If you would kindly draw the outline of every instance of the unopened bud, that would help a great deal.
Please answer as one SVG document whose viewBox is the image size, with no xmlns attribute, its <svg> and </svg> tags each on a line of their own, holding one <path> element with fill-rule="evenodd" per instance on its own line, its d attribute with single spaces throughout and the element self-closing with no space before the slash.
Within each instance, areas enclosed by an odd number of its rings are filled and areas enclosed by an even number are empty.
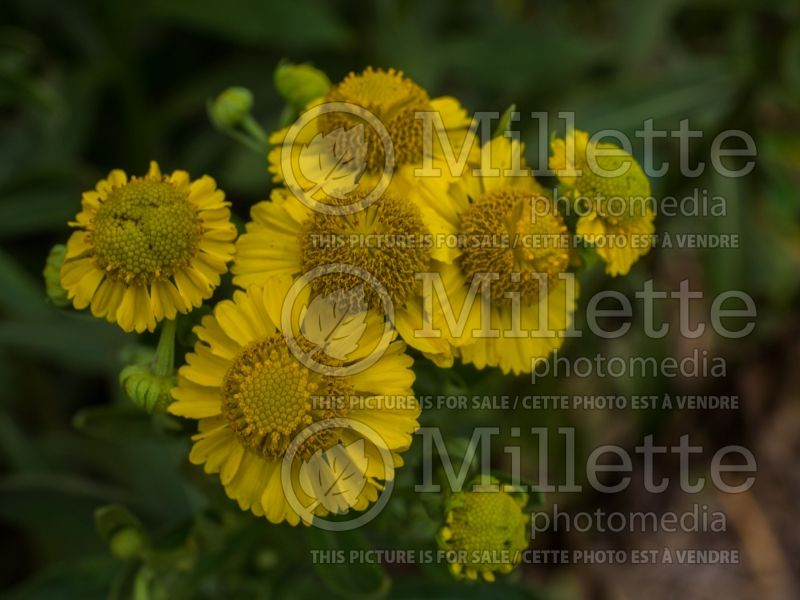
<svg viewBox="0 0 800 600">
<path fill-rule="evenodd" d="M 47 297 L 52 304 L 58 307 L 63 307 L 71 304 L 66 291 L 61 284 L 60 273 L 66 251 L 66 245 L 59 244 L 52 247 L 46 261 L 45 267 L 43 271 Z"/>
<path fill-rule="evenodd" d="M 124 368 L 120 374 L 120 384 L 130 398 L 136 405 L 150 413 L 157 412 L 164 412 L 172 401 L 171 390 L 176 384 L 176 377 L 172 375 L 161 376 L 154 373 L 151 365 L 146 363 L 130 365 Z"/>
<path fill-rule="evenodd" d="M 280 63 L 276 69 L 274 75 L 274 80 L 277 90 L 291 106 L 297 110 L 303 109 L 309 102 L 326 94 L 331 86 L 331 82 L 325 73 L 309 64 Z"/>
<path fill-rule="evenodd" d="M 121 559 L 128 559 L 137 557 L 146 546 L 147 541 L 138 529 L 132 527 L 118 530 L 111 538 L 109 544 L 112 555 Z"/>
<path fill-rule="evenodd" d="M 230 127 L 235 127 L 242 123 L 249 114 L 253 105 L 253 95 L 248 89 L 241 87 L 230 87 L 218 95 L 211 105 L 210 109 L 212 118 L 220 125 Z"/>
</svg>

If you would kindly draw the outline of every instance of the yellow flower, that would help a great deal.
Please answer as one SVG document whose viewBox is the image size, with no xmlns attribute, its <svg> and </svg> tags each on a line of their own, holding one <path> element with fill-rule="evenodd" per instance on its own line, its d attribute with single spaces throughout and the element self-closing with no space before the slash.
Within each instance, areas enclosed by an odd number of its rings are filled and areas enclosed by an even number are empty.
<svg viewBox="0 0 800 600">
<path fill-rule="evenodd" d="M 90 306 L 93 315 L 116 323 L 126 331 L 153 331 L 160 319 L 173 319 L 178 312 L 187 313 L 211 295 L 232 256 L 236 231 L 229 219 L 230 213 L 222 191 L 217 189 L 214 180 L 207 176 L 191 182 L 186 171 L 176 171 L 167 176 L 162 175 L 157 164 L 153 161 L 145 177 L 128 177 L 122 170 L 114 170 L 91 191 L 83 193 L 81 211 L 70 225 L 77 229 L 68 240 L 65 259 L 61 271 L 61 282 L 77 310 Z"/>
<path fill-rule="evenodd" d="M 288 159 L 284 160 L 283 142 L 291 128 L 276 131 L 270 138 L 273 148 L 269 153 L 270 170 L 276 182 L 286 182 L 285 169 L 291 168 L 293 176 L 304 191 L 314 188 L 320 183 L 308 174 L 331 172 L 327 166 L 331 161 L 330 152 L 335 162 L 346 157 L 348 163 L 363 167 L 363 173 L 357 172 L 353 176 L 373 185 L 388 167 L 393 166 L 392 184 L 400 195 L 406 195 L 421 179 L 430 184 L 434 181 L 447 182 L 454 177 L 448 173 L 443 148 L 434 127 L 431 142 L 426 149 L 423 120 L 414 116 L 421 112 L 437 113 L 454 152 L 459 153 L 469 133 L 471 119 L 454 97 L 431 98 L 425 90 L 399 71 L 368 68 L 359 74 L 352 73 L 322 96 L 309 103 L 308 111 L 320 109 L 324 104 L 341 103 L 367 111 L 378 120 L 377 127 L 370 117 L 340 109 L 319 113 L 297 132 Z M 441 176 L 417 178 L 413 172 L 424 165 L 441 170 Z M 393 149 L 393 160 L 387 158 L 385 151 L 387 133 Z M 324 138 L 337 138 L 336 144 L 317 143 Z"/>
<path fill-rule="evenodd" d="M 480 576 L 487 582 L 495 582 L 495 573 L 508 574 L 521 560 L 522 554 L 528 546 L 527 529 L 529 516 L 523 511 L 528 499 L 526 494 L 492 480 L 490 488 L 473 487 L 471 491 L 458 492 L 449 497 L 445 506 L 446 515 L 445 524 L 438 533 L 437 540 L 440 548 L 447 552 L 450 571 L 455 577 L 475 580 Z"/>
<path fill-rule="evenodd" d="M 422 328 L 424 306 L 418 273 L 438 270 L 441 266 L 434 259 L 438 254 L 427 224 L 415 204 L 389 190 L 366 208 L 352 214 L 341 215 L 318 212 L 307 207 L 286 189 L 278 188 L 272 191 L 271 201 L 258 203 L 251 210 L 252 221 L 237 242 L 237 255 L 232 269 L 235 284 L 245 289 L 254 284 L 264 284 L 276 276 L 287 276 L 295 279 L 328 265 L 343 264 L 353 267 L 351 272 L 325 276 L 314 280 L 315 292 L 324 295 L 363 287 L 369 308 L 379 311 L 386 309 L 380 296 L 365 278 L 371 278 L 384 289 L 394 314 L 387 315 L 405 341 L 421 351 L 441 365 L 452 364 L 452 350 L 446 337 L 433 338 L 416 336 L 415 331 Z M 354 191 L 341 201 L 346 205 L 358 203 L 363 195 Z"/>
<path fill-rule="evenodd" d="M 555 139 L 552 143 L 553 154 L 549 162 L 550 168 L 556 171 L 560 181 L 571 188 L 581 210 L 576 233 L 593 246 L 606 265 L 606 272 L 613 276 L 627 274 L 634 263 L 652 248 L 655 229 L 650 184 L 646 175 L 633 157 L 613 144 L 590 142 L 588 132 L 571 130 L 564 139 Z"/>
<path fill-rule="evenodd" d="M 220 302 L 195 330 L 199 340 L 180 370 L 169 411 L 176 415 L 199 420 L 199 427 L 189 459 L 209 473 L 218 473 L 229 497 L 237 501 L 240 507 L 275 523 L 286 521 L 293 525 L 311 520 L 311 515 L 297 510 L 292 498 L 316 516 L 366 509 L 402 462 L 399 453 L 406 450 L 418 425 L 419 406 L 411 392 L 414 375 L 403 342 L 391 341 L 383 354 L 367 368 L 347 370 L 363 359 L 364 348 L 354 351 L 347 343 L 353 328 L 346 323 L 327 323 L 325 313 L 315 310 L 313 301 L 297 313 L 301 321 L 292 325 L 290 333 L 283 330 L 282 309 L 288 290 L 288 280 L 278 278 L 265 287 L 252 286 L 247 292 L 237 291 L 232 299 Z M 326 363 L 344 370 L 328 372 L 294 356 L 292 341 L 305 349 L 300 331 L 318 325 L 334 327 L 324 356 L 347 358 Z M 352 486 L 335 494 L 334 508 L 325 494 L 315 492 L 304 464 L 336 465 L 351 476 L 342 478 L 321 476 L 317 479 Z M 332 422 L 357 422 L 375 432 L 377 438 L 365 438 L 358 429 L 338 426 L 313 431 L 309 437 L 299 437 L 311 427 Z M 383 323 L 364 314 L 364 338 L 377 339 L 383 330 Z M 286 472 L 290 474 L 291 489 L 284 488 L 283 460 L 294 447 L 299 460 L 292 460 Z M 381 453 L 389 452 L 393 465 L 381 459 Z"/>
<path fill-rule="evenodd" d="M 571 323 L 578 283 L 565 279 L 571 251 L 567 229 L 552 201 L 526 171 L 521 143 L 497 136 L 481 149 L 483 160 L 482 173 L 476 176 L 471 170 L 451 186 L 447 195 L 427 203 L 428 210 L 436 212 L 439 222 L 446 222 L 459 241 L 453 263 L 443 265 L 442 272 L 448 290 L 458 290 L 448 298 L 453 316 L 467 314 L 461 331 L 453 332 L 453 342 L 464 361 L 475 364 L 479 368 L 498 366 L 505 372 L 523 373 L 532 371 L 534 361 L 544 359 L 564 342 L 561 334 Z M 480 292 L 488 273 L 490 295 Z"/>
</svg>

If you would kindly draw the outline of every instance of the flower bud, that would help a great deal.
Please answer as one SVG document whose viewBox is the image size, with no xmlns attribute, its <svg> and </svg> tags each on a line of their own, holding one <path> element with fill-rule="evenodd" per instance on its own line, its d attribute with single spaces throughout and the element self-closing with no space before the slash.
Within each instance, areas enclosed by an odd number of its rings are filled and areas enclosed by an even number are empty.
<svg viewBox="0 0 800 600">
<path fill-rule="evenodd" d="M 61 285 L 60 272 L 65 256 L 66 250 L 66 246 L 62 244 L 58 244 L 53 246 L 47 258 L 45 267 L 43 271 L 47 297 L 52 304 L 58 307 L 64 307 L 71 304 L 66 291 Z"/>
<path fill-rule="evenodd" d="M 311 101 L 326 94 L 331 86 L 331 82 L 325 73 L 309 64 L 295 64 L 283 62 L 275 69 L 274 80 L 277 90 L 291 106 L 297 110 L 301 110 Z"/>
<path fill-rule="evenodd" d="M 231 127 L 235 127 L 242 123 L 249 114 L 253 105 L 253 95 L 249 90 L 243 87 L 230 87 L 218 95 L 211 105 L 210 110 L 213 120 L 221 126 Z"/>
<path fill-rule="evenodd" d="M 150 539 L 140 520 L 124 506 L 118 505 L 108 505 L 97 508 L 94 515 L 95 526 L 99 534 L 107 543 L 112 554 L 116 557 L 122 559 L 130 559 L 140 556 L 150 548 Z"/>
<path fill-rule="evenodd" d="M 175 375 L 162 376 L 155 374 L 150 364 L 136 364 L 125 367 L 120 374 L 120 384 L 130 398 L 136 405 L 150 413 L 157 412 L 166 412 L 167 407 L 172 403 L 171 390 L 177 383 Z"/>
<path fill-rule="evenodd" d="M 511 486 L 503 485 L 492 479 L 489 487 L 481 489 L 470 485 L 467 489 L 472 490 L 458 492 L 449 497 L 445 504 L 446 522 L 437 534 L 437 542 L 440 548 L 456 558 L 449 565 L 451 573 L 457 578 L 477 579 L 479 574 L 486 582 L 495 581 L 495 573 L 508 573 L 520 562 L 522 553 L 528 547 L 527 526 L 529 516 L 523 511 L 528 499 L 526 494 L 514 490 Z"/>
<path fill-rule="evenodd" d="M 121 559 L 128 559 L 137 557 L 146 546 L 147 541 L 138 529 L 132 527 L 118 530 L 111 538 L 109 544 L 112 555 Z"/>
</svg>

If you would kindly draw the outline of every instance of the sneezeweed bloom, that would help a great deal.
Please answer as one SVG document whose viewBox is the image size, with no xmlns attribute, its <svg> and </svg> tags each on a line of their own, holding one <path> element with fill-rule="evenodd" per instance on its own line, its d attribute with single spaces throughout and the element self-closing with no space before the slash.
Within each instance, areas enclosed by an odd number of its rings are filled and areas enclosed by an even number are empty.
<svg viewBox="0 0 800 600">
<path fill-rule="evenodd" d="M 390 451 L 395 468 L 403 463 L 400 454 L 411 445 L 411 434 L 416 430 L 419 407 L 411 392 L 414 375 L 403 342 L 393 340 L 380 358 L 368 368 L 348 374 L 317 369 L 296 357 L 288 340 L 303 341 L 300 332 L 309 322 L 331 328 L 331 345 L 324 350 L 327 357 L 342 356 L 341 360 L 330 359 L 330 367 L 347 367 L 362 359 L 366 348 L 349 346 L 351 323 L 327 322 L 326 315 L 309 305 L 298 328 L 283 331 L 281 313 L 288 286 L 287 280 L 277 279 L 266 287 L 252 286 L 247 292 L 237 291 L 233 299 L 220 302 L 195 330 L 199 340 L 179 372 L 170 413 L 200 421 L 189 460 L 218 475 L 229 497 L 237 501 L 240 507 L 272 522 L 309 523 L 308 514 L 299 514 L 287 498 L 291 493 L 303 507 L 311 506 L 315 516 L 366 509 L 377 497 L 386 480 L 392 476 L 380 453 Z M 375 432 L 382 442 L 362 436 L 353 428 L 325 428 L 303 438 L 306 428 L 333 420 L 358 421 Z M 291 490 L 283 489 L 282 463 L 295 440 L 303 440 L 291 465 Z M 383 323 L 362 313 L 363 339 L 377 339 L 383 330 Z M 305 465 L 312 464 L 322 469 L 337 469 L 337 473 L 311 473 Z M 331 486 L 314 485 L 319 482 L 333 482 Z"/>
<path fill-rule="evenodd" d="M 487 487 L 470 486 L 470 491 L 460 491 L 450 496 L 445 503 L 445 523 L 437 535 L 437 541 L 440 548 L 448 553 L 450 571 L 457 578 L 475 580 L 480 577 L 487 582 L 495 581 L 496 574 L 509 574 L 521 560 L 522 554 L 528 546 L 528 530 L 529 516 L 524 510 L 528 500 L 527 494 L 491 479 Z"/>
<path fill-rule="evenodd" d="M 149 172 L 143 177 L 128 177 L 122 170 L 114 170 L 91 191 L 83 193 L 82 209 L 70 225 L 77 229 L 68 240 L 65 259 L 61 269 L 61 282 L 76 309 L 90 307 L 93 315 L 116 323 L 125 331 L 153 331 L 160 320 L 175 318 L 177 313 L 187 313 L 212 294 L 233 255 L 236 230 L 230 220 L 229 204 L 213 179 L 207 176 L 191 181 L 188 173 L 179 170 L 163 176 L 156 162 L 151 162 Z"/>
<path fill-rule="evenodd" d="M 273 191 L 270 201 L 257 203 L 251 210 L 252 222 L 247 224 L 247 230 L 237 242 L 237 256 L 232 268 L 235 284 L 245 289 L 254 284 L 266 284 L 271 278 L 284 276 L 295 279 L 330 265 L 342 264 L 353 267 L 353 271 L 337 273 L 314 278 L 314 294 L 330 297 L 349 290 L 363 290 L 366 305 L 390 320 L 404 340 L 443 366 L 452 363 L 451 347 L 446 337 L 426 338 L 417 336 L 414 332 L 422 327 L 424 303 L 421 296 L 422 286 L 417 274 L 437 269 L 437 250 L 417 205 L 389 190 L 364 210 L 345 215 L 319 213 L 307 207 L 286 189 L 278 188 Z M 365 277 L 371 277 L 382 287 L 391 303 L 392 314 L 386 314 L 383 298 L 374 291 Z M 346 205 L 357 203 L 363 196 L 358 192 L 352 192 L 341 201 Z"/>
<path fill-rule="evenodd" d="M 442 280 L 448 282 L 450 312 L 455 317 L 466 314 L 462 327 L 451 335 L 457 351 L 465 362 L 473 363 L 479 368 L 498 366 L 505 372 L 530 372 L 535 361 L 544 359 L 563 342 L 562 332 L 569 326 L 574 311 L 577 283 L 568 275 L 572 251 L 566 226 L 554 204 L 534 179 L 526 173 L 522 145 L 505 137 L 496 137 L 481 148 L 481 174 L 477 175 L 471 170 L 451 186 L 446 196 L 432 197 L 426 203 L 428 212 L 435 212 L 438 218 L 448 222 L 450 231 L 458 241 L 453 262 L 442 266 Z M 433 329 L 447 329 L 449 324 L 433 322 Z"/>
<path fill-rule="evenodd" d="M 393 69 L 386 70 L 369 68 L 358 74 L 353 73 L 308 104 L 307 110 L 319 111 L 319 115 L 313 118 L 298 132 L 291 149 L 290 160 L 285 160 L 283 145 L 290 128 L 277 131 L 269 138 L 274 147 L 269 154 L 270 169 L 276 182 L 286 182 L 285 170 L 291 168 L 293 176 L 303 190 L 316 190 L 322 185 L 329 194 L 332 188 L 325 183 L 347 182 L 348 189 L 353 189 L 356 180 L 364 179 L 361 189 L 375 184 L 385 171 L 392 171 L 392 185 L 404 196 L 420 182 L 414 170 L 425 167 L 442 170 L 438 177 L 424 177 L 425 182 L 439 181 L 442 189 L 456 175 L 448 173 L 444 149 L 435 130 L 426 142 L 423 119 L 415 117 L 420 113 L 434 113 L 432 127 L 442 129 L 441 135 L 448 137 L 451 146 L 459 151 L 469 134 L 471 120 L 457 100 L 451 97 L 431 98 L 427 91 L 400 72 Z M 320 106 L 330 103 L 342 103 L 367 111 L 379 121 L 378 127 L 370 118 L 342 109 L 320 112 Z M 393 156 L 386 155 L 386 133 L 391 141 Z M 349 168 L 353 177 L 344 177 Z"/>
<path fill-rule="evenodd" d="M 590 142 L 587 131 L 569 130 L 565 139 L 555 139 L 552 143 L 552 155 L 548 164 L 581 206 L 575 208 L 580 211 L 576 231 L 597 253 L 606 264 L 606 272 L 613 276 L 627 274 L 634 263 L 649 251 L 653 244 L 654 218 L 649 180 L 633 157 L 613 144 Z"/>
</svg>

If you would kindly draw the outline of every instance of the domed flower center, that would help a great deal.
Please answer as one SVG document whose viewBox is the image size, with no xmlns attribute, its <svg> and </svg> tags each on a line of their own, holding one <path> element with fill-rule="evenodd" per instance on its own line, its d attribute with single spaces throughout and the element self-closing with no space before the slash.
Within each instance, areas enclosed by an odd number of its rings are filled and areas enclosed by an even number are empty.
<svg viewBox="0 0 800 600">
<path fill-rule="evenodd" d="M 194 255 L 202 233 L 202 226 L 196 209 L 187 200 L 187 194 L 168 182 L 149 179 L 136 179 L 123 186 L 113 189 L 95 214 L 90 231 L 90 239 L 93 244 L 95 257 L 98 267 L 106 271 L 108 277 L 128 283 L 148 284 L 155 280 L 167 278 L 188 264 Z"/>
<path fill-rule="evenodd" d="M 412 204 L 390 193 L 386 193 L 366 209 L 349 215 L 333 215 L 317 213 L 307 222 L 302 238 L 302 260 L 304 272 L 329 264 L 343 264 L 355 267 L 349 272 L 332 272 L 314 280 L 315 292 L 322 295 L 339 294 L 355 289 L 363 291 L 365 303 L 371 307 L 381 307 L 381 298 L 361 275 L 371 276 L 382 284 L 393 303 L 399 307 L 412 295 L 418 283 L 416 274 L 427 269 L 431 252 L 430 234 L 422 219 L 418 209 Z M 351 203 L 356 192 L 346 201 Z"/>
<path fill-rule="evenodd" d="M 603 220 L 612 225 L 624 227 L 630 222 L 640 219 L 651 212 L 650 200 L 651 192 L 649 181 L 639 165 L 630 155 L 612 145 L 600 145 L 603 150 L 617 149 L 618 153 L 596 157 L 597 167 L 593 170 L 588 164 L 583 167 L 583 175 L 576 180 L 575 187 L 580 199 Z"/>
<path fill-rule="evenodd" d="M 477 199 L 462 216 L 461 225 L 462 254 L 460 258 L 460 266 L 468 281 L 490 274 L 491 282 L 491 300 L 501 302 L 508 298 L 505 294 L 519 292 L 524 303 L 538 300 L 539 287 L 544 283 L 551 283 L 568 267 L 569 255 L 567 230 L 560 216 L 546 198 L 536 198 L 533 193 L 511 188 L 493 190 Z"/>
<path fill-rule="evenodd" d="M 395 70 L 383 71 L 369 68 L 359 75 L 351 74 L 329 91 L 326 97 L 326 102 L 347 102 L 368 110 L 384 124 L 393 145 L 396 165 L 420 162 L 423 154 L 423 120 L 414 118 L 417 111 L 431 111 L 430 99 L 426 91 Z M 320 116 L 320 130 L 328 135 L 333 132 L 349 130 L 363 124 L 365 153 L 352 148 L 350 156 L 364 156 L 369 172 L 381 172 L 387 166 L 384 151 L 384 141 L 374 126 L 360 116 L 340 111 L 333 111 Z M 353 136 L 343 136 L 345 142 L 355 140 Z"/>
<path fill-rule="evenodd" d="M 448 526 L 451 536 L 447 541 L 449 549 L 466 552 L 465 566 L 487 567 L 507 565 L 518 561 L 520 557 L 515 555 L 527 547 L 525 522 L 526 516 L 512 496 L 503 492 L 485 492 L 465 492 L 452 501 L 455 505 L 448 515 Z"/>
<path fill-rule="evenodd" d="M 236 358 L 224 378 L 222 411 L 233 430 L 245 446 L 256 453 L 275 460 L 282 457 L 292 442 L 302 430 L 315 422 L 343 416 L 348 399 L 352 391 L 342 378 L 322 376 L 308 369 L 291 353 L 283 337 L 275 335 L 260 342 L 250 344 Z M 335 432 L 331 429 L 324 429 L 310 436 L 299 449 L 298 455 L 306 459 L 319 449 L 331 447 L 335 442 Z"/>
</svg>

